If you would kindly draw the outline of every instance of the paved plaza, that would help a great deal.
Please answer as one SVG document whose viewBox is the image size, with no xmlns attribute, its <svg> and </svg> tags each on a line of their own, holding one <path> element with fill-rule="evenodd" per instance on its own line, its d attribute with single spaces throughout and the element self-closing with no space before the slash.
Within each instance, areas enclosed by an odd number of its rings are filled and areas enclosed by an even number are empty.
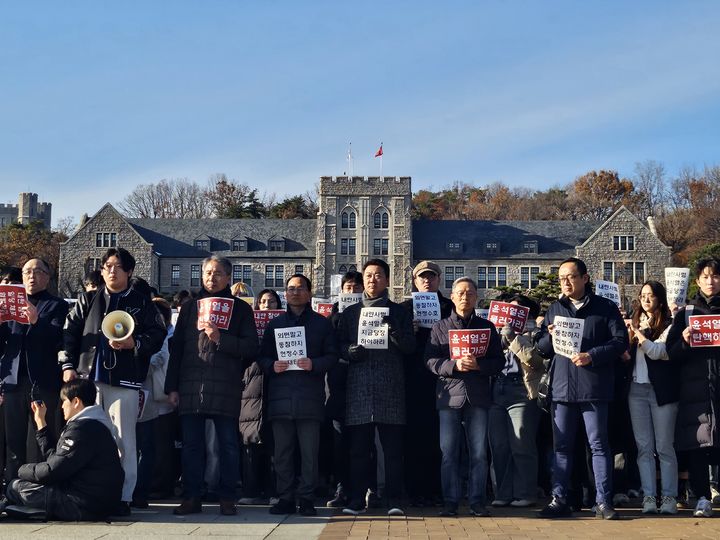
<svg viewBox="0 0 720 540">
<path fill-rule="evenodd" d="M 477 518 L 462 514 L 457 518 L 437 518 L 437 509 L 411 509 L 405 517 L 387 517 L 379 509 L 357 517 L 346 516 L 337 511 L 321 508 L 317 517 L 271 516 L 266 506 L 240 507 L 239 515 L 231 517 L 220 516 L 217 505 L 205 504 L 203 514 L 182 517 L 174 516 L 172 510 L 176 503 L 152 504 L 148 510 L 135 510 L 131 518 L 108 523 L 19 522 L 4 516 L 0 519 L 0 539 L 52 538 L 57 539 L 170 538 L 193 537 L 228 537 L 252 540 L 284 540 L 297 539 L 304 540 L 375 539 L 392 538 L 433 539 L 457 538 L 506 540 L 539 539 L 551 540 L 609 538 L 614 539 L 719 539 L 720 535 L 720 510 L 717 518 L 705 519 L 694 518 L 689 510 L 681 510 L 679 516 L 644 518 L 637 508 L 621 509 L 621 521 L 607 522 L 597 520 L 588 512 L 582 512 L 572 519 L 560 520 L 540 520 L 535 517 L 536 510 L 494 509 L 490 518 Z"/>
</svg>

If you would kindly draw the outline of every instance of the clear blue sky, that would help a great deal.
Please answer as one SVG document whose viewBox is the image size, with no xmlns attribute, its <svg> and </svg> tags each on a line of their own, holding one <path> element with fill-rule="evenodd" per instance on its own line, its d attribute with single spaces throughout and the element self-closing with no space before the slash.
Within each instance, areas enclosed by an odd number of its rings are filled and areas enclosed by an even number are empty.
<svg viewBox="0 0 720 540">
<path fill-rule="evenodd" d="M 496 181 L 539 189 L 565 184 L 591 169 L 610 168 L 630 177 L 636 162 L 652 159 L 662 162 L 672 175 L 681 167 L 719 164 L 720 82 L 720 2 L 713 1 L 409 1 L 405 2 L 149 0 L 116 2 L 63 0 L 3 3 L 0 7 L 0 202 L 16 202 L 18 192 L 31 190 L 53 204 L 54 219 L 96 212 L 105 201 L 118 202 L 138 184 L 183 176 L 204 184 L 210 175 L 219 172 L 280 196 L 304 193 L 321 176 L 345 172 L 348 141 L 352 141 L 356 175 L 378 175 L 380 163 L 371 157 L 382 140 L 385 152 L 383 174 L 413 176 L 413 189 L 441 188 L 457 180 L 483 185 Z"/>
</svg>

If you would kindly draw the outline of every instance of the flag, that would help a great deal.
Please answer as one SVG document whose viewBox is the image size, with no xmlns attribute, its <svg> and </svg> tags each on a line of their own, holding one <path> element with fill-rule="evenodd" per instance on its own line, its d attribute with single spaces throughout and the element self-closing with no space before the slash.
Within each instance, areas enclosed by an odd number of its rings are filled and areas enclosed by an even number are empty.
<svg viewBox="0 0 720 540">
<path fill-rule="evenodd" d="M 379 157 L 383 156 L 383 145 L 382 142 L 379 148 L 375 154 L 374 157 Z"/>
</svg>

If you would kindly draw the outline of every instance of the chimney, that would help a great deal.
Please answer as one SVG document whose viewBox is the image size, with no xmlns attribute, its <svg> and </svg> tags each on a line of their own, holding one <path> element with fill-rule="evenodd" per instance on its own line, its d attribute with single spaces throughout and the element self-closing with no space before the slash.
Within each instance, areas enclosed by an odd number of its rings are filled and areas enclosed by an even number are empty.
<svg viewBox="0 0 720 540">
<path fill-rule="evenodd" d="M 654 218 L 653 216 L 648 216 L 647 219 L 648 227 L 650 231 L 653 235 L 657 237 L 658 236 Z"/>
</svg>

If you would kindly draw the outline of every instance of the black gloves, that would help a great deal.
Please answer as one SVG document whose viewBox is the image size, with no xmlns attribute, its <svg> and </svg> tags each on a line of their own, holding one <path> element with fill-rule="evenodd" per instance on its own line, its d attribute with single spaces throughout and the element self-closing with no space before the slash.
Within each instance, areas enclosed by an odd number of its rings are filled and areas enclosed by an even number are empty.
<svg viewBox="0 0 720 540">
<path fill-rule="evenodd" d="M 367 356 L 367 350 L 363 345 L 355 344 L 348 347 L 348 362 L 358 362 L 366 360 Z"/>
</svg>

